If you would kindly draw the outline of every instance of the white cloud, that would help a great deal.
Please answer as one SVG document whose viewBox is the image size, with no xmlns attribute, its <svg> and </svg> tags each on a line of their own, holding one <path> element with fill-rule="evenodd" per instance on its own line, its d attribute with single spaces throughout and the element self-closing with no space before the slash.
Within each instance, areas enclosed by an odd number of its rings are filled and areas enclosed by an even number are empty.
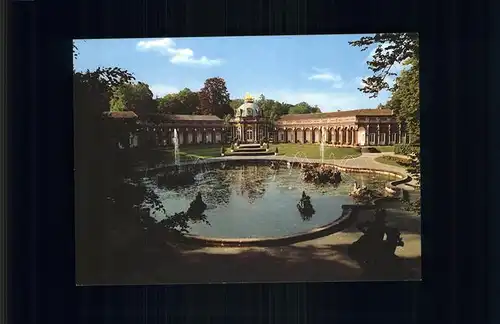
<svg viewBox="0 0 500 324">
<path fill-rule="evenodd" d="M 160 84 L 150 85 L 150 89 L 153 94 L 153 97 L 162 97 L 168 94 L 172 93 L 176 93 L 180 91 L 180 89 L 176 87 L 167 85 Z"/>
<path fill-rule="evenodd" d="M 312 90 L 301 90 L 297 91 L 286 89 L 282 89 L 280 90 L 252 91 L 250 95 L 257 97 L 262 93 L 266 98 L 288 103 L 292 104 L 296 104 L 303 101 L 313 106 L 316 105 L 324 112 L 328 112 L 340 110 L 345 110 L 371 108 L 375 108 L 380 103 L 384 103 L 387 99 L 386 95 L 383 94 L 377 98 L 372 99 L 357 90 L 339 93 L 331 92 L 324 92 Z"/>
<path fill-rule="evenodd" d="M 222 64 L 222 59 L 210 59 L 205 56 L 202 56 L 198 58 L 195 58 L 193 50 L 189 48 L 178 48 L 173 40 L 169 38 L 164 38 L 162 39 L 158 39 L 143 41 L 138 42 L 136 48 L 141 51 L 155 51 L 170 57 L 170 62 L 173 64 L 198 65 L 199 66 L 214 66 Z"/>
<path fill-rule="evenodd" d="M 308 77 L 309 80 L 315 80 L 320 81 L 331 82 L 333 88 L 342 88 L 344 84 L 343 80 L 341 76 L 342 75 L 332 73 L 327 70 L 329 69 L 325 69 L 313 68 L 313 70 L 317 73 Z"/>
</svg>

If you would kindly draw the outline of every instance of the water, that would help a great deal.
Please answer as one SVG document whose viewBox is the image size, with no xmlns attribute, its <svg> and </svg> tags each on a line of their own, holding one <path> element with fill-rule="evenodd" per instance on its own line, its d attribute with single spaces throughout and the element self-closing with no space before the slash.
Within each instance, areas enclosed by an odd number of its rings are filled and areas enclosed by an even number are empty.
<svg viewBox="0 0 500 324">
<path fill-rule="evenodd" d="M 297 168 L 273 170 L 267 165 L 242 165 L 238 166 L 226 164 L 224 168 L 211 168 L 196 175 L 194 184 L 186 187 L 172 189 L 160 188 L 154 182 L 153 177 L 148 180 L 148 185 L 153 187 L 163 203 L 168 215 L 182 211 L 186 211 L 197 192 L 201 192 L 204 201 L 208 206 L 205 213 L 211 226 L 201 223 L 190 223 L 191 227 L 190 234 L 210 237 L 233 238 L 247 238 L 283 236 L 306 231 L 330 223 L 342 215 L 341 205 L 354 203 L 348 194 L 352 188 L 353 182 L 350 177 L 337 188 L 330 185 L 316 185 L 302 182 L 301 171 Z M 303 190 L 311 197 L 311 201 L 316 212 L 310 220 L 303 220 L 296 206 L 301 196 Z M 392 177 L 369 174 L 353 174 L 352 178 L 359 182 L 362 178 L 368 187 L 381 188 Z"/>
<path fill-rule="evenodd" d="M 325 148 L 324 145 L 324 141 L 321 141 L 320 146 L 320 151 L 321 163 L 324 163 L 324 152 Z"/>
<path fill-rule="evenodd" d="M 179 145 L 179 143 L 177 129 L 174 129 L 174 135 L 173 139 L 174 147 L 174 164 L 177 166 L 181 165 L 180 164 Z"/>
</svg>

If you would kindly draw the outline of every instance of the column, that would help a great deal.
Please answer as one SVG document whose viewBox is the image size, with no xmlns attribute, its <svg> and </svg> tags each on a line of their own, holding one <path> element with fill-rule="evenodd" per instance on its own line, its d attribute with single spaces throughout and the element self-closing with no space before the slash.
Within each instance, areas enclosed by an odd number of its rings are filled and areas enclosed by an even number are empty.
<svg viewBox="0 0 500 324">
<path fill-rule="evenodd" d="M 260 141 L 259 127 L 259 123 L 256 123 L 255 126 L 255 130 L 256 134 L 255 137 L 255 141 L 258 142 Z"/>
<path fill-rule="evenodd" d="M 297 141 L 297 130 L 294 126 L 293 130 L 294 138 L 293 137 L 293 142 L 296 143 Z"/>
<path fill-rule="evenodd" d="M 375 129 L 377 129 L 376 144 L 377 145 L 381 144 L 380 143 L 380 124 L 377 124 L 377 128 Z"/>
<path fill-rule="evenodd" d="M 343 140 L 344 136 L 343 132 L 344 132 L 343 128 L 340 128 L 339 131 L 339 141 L 341 145 L 343 144 Z"/>
<path fill-rule="evenodd" d="M 401 123 L 399 123 L 398 126 L 399 137 L 397 141 L 397 143 L 402 144 L 402 130 Z"/>
<path fill-rule="evenodd" d="M 366 125 L 366 134 L 365 132 L 366 138 L 365 145 L 368 145 L 369 147 L 370 143 L 370 125 L 368 125 L 370 124 Z"/>
<path fill-rule="evenodd" d="M 388 138 L 389 136 L 388 141 L 389 146 L 391 143 L 392 145 L 391 140 L 392 140 L 391 135 L 391 124 L 388 124 Z"/>
</svg>

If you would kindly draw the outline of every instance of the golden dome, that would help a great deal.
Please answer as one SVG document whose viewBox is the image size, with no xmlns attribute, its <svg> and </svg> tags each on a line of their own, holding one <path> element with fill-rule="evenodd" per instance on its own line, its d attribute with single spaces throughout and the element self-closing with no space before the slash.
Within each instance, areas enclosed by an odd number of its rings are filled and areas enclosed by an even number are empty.
<svg viewBox="0 0 500 324">
<path fill-rule="evenodd" d="M 244 98 L 244 101 L 247 102 L 253 102 L 254 100 L 254 98 L 248 93 L 247 92 Z"/>
</svg>

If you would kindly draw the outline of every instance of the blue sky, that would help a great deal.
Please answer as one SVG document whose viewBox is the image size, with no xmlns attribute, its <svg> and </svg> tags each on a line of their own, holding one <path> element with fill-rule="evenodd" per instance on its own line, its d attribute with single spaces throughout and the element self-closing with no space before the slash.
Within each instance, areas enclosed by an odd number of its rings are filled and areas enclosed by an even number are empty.
<svg viewBox="0 0 500 324">
<path fill-rule="evenodd" d="M 78 40 L 79 56 L 74 66 L 78 70 L 94 69 L 99 66 L 116 66 L 126 69 L 134 74 L 138 80 L 149 84 L 154 94 L 159 96 L 178 91 L 186 87 L 195 91 L 201 88 L 206 79 L 212 77 L 220 77 L 224 78 L 232 98 L 243 98 L 247 92 L 256 97 L 263 93 L 267 98 L 295 104 L 304 100 L 312 105 L 317 105 L 324 111 L 330 111 L 366 108 L 374 108 L 380 103 L 385 103 L 390 95 L 384 91 L 378 98 L 372 99 L 357 89 L 361 84 L 361 78 L 371 75 L 366 63 L 373 49 L 361 52 L 359 48 L 350 47 L 348 41 L 358 39 L 361 35 L 322 35 L 320 36 L 284 36 L 181 38 L 119 39 Z"/>
</svg>

